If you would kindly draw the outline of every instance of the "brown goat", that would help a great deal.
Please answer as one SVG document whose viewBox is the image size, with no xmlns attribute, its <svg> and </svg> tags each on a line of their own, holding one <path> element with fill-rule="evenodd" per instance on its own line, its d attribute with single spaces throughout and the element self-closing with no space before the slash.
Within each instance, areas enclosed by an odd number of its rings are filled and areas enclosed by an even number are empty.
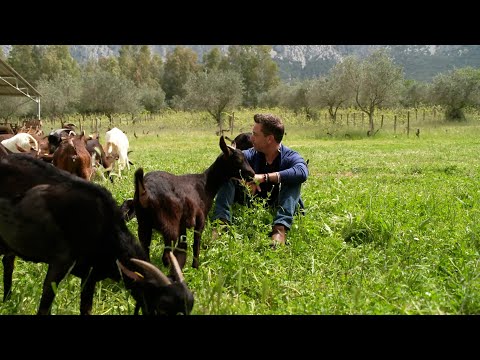
<svg viewBox="0 0 480 360">
<path fill-rule="evenodd" d="M 162 258 L 163 264 L 167 267 L 169 253 L 174 245 L 179 241 L 174 250 L 174 253 L 182 269 L 185 265 L 187 248 L 186 237 L 188 227 L 194 229 L 193 255 L 192 268 L 198 268 L 201 235 L 203 231 L 207 217 L 220 186 L 230 178 L 244 178 L 250 180 L 256 174 L 246 160 L 242 151 L 226 145 L 223 135 L 220 139 L 220 147 L 222 152 L 211 166 L 201 174 L 174 175 L 163 171 L 148 172 L 145 176 L 142 167 L 135 172 L 135 191 L 133 203 L 138 223 L 138 233 L 139 239 L 148 255 L 150 246 L 153 228 L 163 235 L 165 246 Z"/>
<path fill-rule="evenodd" d="M 83 132 L 81 135 L 69 136 L 64 138 L 54 153 L 52 163 L 56 167 L 76 175 L 86 180 L 90 180 L 93 171 L 91 158 L 90 154 L 86 148 L 86 138 Z"/>
<path fill-rule="evenodd" d="M 118 160 L 118 156 L 112 155 L 113 154 L 106 155 L 104 149 L 99 140 L 98 134 L 95 138 L 91 136 L 87 139 L 86 146 L 87 151 L 90 153 L 92 161 L 92 167 L 98 168 L 98 165 L 101 165 L 104 169 L 105 172 L 112 183 L 113 183 L 113 177 L 110 176 L 110 173 L 113 167 L 114 161 Z"/>
</svg>

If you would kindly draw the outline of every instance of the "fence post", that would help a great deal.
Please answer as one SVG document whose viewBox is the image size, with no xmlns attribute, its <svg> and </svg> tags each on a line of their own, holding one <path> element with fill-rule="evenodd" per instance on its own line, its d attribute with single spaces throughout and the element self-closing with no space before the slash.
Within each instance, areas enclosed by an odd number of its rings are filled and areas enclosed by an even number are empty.
<svg viewBox="0 0 480 360">
<path fill-rule="evenodd" d="M 394 134 L 396 134 L 396 130 L 397 120 L 397 115 L 394 115 Z"/>
<path fill-rule="evenodd" d="M 382 113 L 381 118 L 381 123 L 380 128 L 383 128 L 384 120 L 384 116 Z"/>
<path fill-rule="evenodd" d="M 410 113 L 411 112 L 407 111 L 407 137 L 409 137 L 410 125 Z"/>
</svg>

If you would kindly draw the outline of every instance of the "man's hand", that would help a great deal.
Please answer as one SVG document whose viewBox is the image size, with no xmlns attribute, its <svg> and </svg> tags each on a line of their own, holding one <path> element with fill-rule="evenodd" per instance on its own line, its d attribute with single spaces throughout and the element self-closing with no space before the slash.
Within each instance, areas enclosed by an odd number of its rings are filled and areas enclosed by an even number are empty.
<svg viewBox="0 0 480 360">
<path fill-rule="evenodd" d="M 263 182 L 264 177 L 263 174 L 255 174 L 253 181 L 247 183 L 246 185 L 248 186 L 249 190 L 252 195 L 256 194 L 257 190 L 259 192 L 261 192 L 261 190 L 259 185 L 262 181 Z"/>
</svg>

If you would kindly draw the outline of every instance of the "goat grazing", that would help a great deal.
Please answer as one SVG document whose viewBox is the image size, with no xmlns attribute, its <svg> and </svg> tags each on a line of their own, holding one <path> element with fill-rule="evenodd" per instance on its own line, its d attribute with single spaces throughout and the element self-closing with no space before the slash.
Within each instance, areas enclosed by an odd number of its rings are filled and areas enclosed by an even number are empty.
<svg viewBox="0 0 480 360">
<path fill-rule="evenodd" d="M 182 270 L 185 264 L 187 247 L 186 238 L 187 228 L 194 228 L 193 257 L 192 268 L 198 268 L 201 235 L 203 231 L 208 213 L 211 208 L 214 198 L 222 184 L 231 178 L 244 178 L 249 180 L 254 177 L 255 173 L 244 157 L 242 151 L 226 145 L 223 135 L 220 139 L 220 147 L 222 152 L 210 167 L 202 173 L 198 174 L 175 175 L 162 171 L 149 172 L 145 176 L 142 168 L 137 169 L 134 176 L 135 182 L 135 190 L 133 204 L 138 223 L 138 235 L 148 257 L 153 228 L 163 235 L 165 246 L 162 258 L 163 264 L 167 265 L 172 246 L 180 240 L 174 251 Z M 129 208 L 128 201 L 124 202 L 125 208 Z"/>
<path fill-rule="evenodd" d="M 107 156 L 111 155 L 118 158 L 118 175 L 121 176 L 121 172 L 126 166 L 129 171 L 131 163 L 128 158 L 129 141 L 127 137 L 124 132 L 119 129 L 115 127 L 110 130 L 106 132 L 106 138 L 105 136 L 106 146 L 106 152 Z"/>
<path fill-rule="evenodd" d="M 123 278 L 124 284 L 136 301 L 135 315 L 141 310 L 143 315 L 190 313 L 193 306 L 193 295 L 186 284 L 178 264 L 173 255 L 168 259 L 171 266 L 172 279 L 168 277 L 148 261 L 147 254 L 127 227 L 119 207 L 109 191 L 101 186 L 87 181 L 59 169 L 39 159 L 21 154 L 11 154 L 0 159 L 0 234 L 0 254 L 4 255 L 2 261 L 4 269 L 4 301 L 8 299 L 11 288 L 15 256 L 28 261 L 46 263 L 48 268 L 37 314 L 50 314 L 53 301 L 55 297 L 54 284 L 58 285 L 66 275 L 71 274 L 81 278 L 80 313 L 86 315 L 91 313 L 96 282 L 108 278 L 119 281 Z"/>
<path fill-rule="evenodd" d="M 1 144 L 5 146 L 9 150 L 14 153 L 34 151 L 37 156 L 39 154 L 40 150 L 37 140 L 31 135 L 27 133 L 19 133 L 7 139 L 1 141 Z"/>
<path fill-rule="evenodd" d="M 91 136 L 87 139 L 86 146 L 87 151 L 90 153 L 92 161 L 92 168 L 98 168 L 98 165 L 102 165 L 107 176 L 113 184 L 113 179 L 110 175 L 110 171 L 115 160 L 118 160 L 118 156 L 116 159 L 111 155 L 106 155 L 102 145 L 101 145 L 98 134 L 96 137 Z"/>
<path fill-rule="evenodd" d="M 68 128 L 62 128 L 60 129 L 54 130 L 50 132 L 47 138 L 48 139 L 49 149 L 48 153 L 53 154 L 58 147 L 62 141 L 62 138 L 73 136 L 77 135 L 74 131 Z"/>
<path fill-rule="evenodd" d="M 69 136 L 63 139 L 53 154 L 52 164 L 56 167 L 76 175 L 86 180 L 90 180 L 91 176 L 93 172 L 91 156 L 86 147 L 86 139 L 83 131 L 81 135 Z"/>
<path fill-rule="evenodd" d="M 241 150 L 245 150 L 250 148 L 254 146 L 253 145 L 251 138 L 252 134 L 251 132 L 243 132 L 245 133 L 241 133 L 238 135 L 232 140 L 230 138 L 226 137 L 225 138 L 230 141 L 232 146 L 236 148 Z"/>
</svg>

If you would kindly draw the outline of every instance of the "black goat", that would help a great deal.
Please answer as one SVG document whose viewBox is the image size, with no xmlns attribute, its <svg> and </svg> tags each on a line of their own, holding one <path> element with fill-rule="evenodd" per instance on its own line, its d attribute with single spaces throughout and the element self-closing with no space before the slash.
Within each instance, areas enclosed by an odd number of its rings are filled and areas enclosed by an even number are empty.
<svg viewBox="0 0 480 360">
<path fill-rule="evenodd" d="M 170 260 L 174 282 L 149 262 L 145 251 L 126 226 L 122 213 L 109 191 L 101 186 L 84 180 L 37 159 L 21 154 L 10 154 L 0 160 L 0 235 L 0 255 L 3 254 L 4 278 L 4 301 L 8 298 L 11 287 L 15 256 L 19 256 L 24 260 L 49 264 L 37 314 L 50 314 L 55 294 L 52 285 L 57 284 L 69 273 L 81 278 L 80 314 L 91 314 L 96 282 L 109 278 L 119 282 L 123 278 L 125 286 L 137 302 L 135 314 L 141 309 L 143 315 L 189 313 L 193 306 L 193 296 L 186 284 L 173 255 Z"/>
<path fill-rule="evenodd" d="M 124 200 L 124 201 L 120 207 L 121 210 L 124 218 L 127 221 L 129 221 L 135 217 L 135 210 L 134 205 L 133 198 L 131 198 Z"/>
<path fill-rule="evenodd" d="M 53 154 L 58 147 L 62 141 L 62 137 L 66 137 L 72 135 L 76 135 L 76 134 L 72 129 L 66 128 L 61 128 L 63 129 L 59 129 L 51 131 L 47 138 L 48 139 L 49 153 Z"/>
<path fill-rule="evenodd" d="M 226 145 L 223 135 L 219 142 L 222 152 L 211 166 L 201 174 L 174 175 L 163 171 L 153 171 L 145 174 L 142 168 L 137 169 L 135 173 L 135 191 L 133 204 L 138 223 L 138 237 L 148 255 L 150 246 L 153 228 L 162 234 L 165 244 L 162 260 L 166 266 L 173 245 L 180 241 L 173 251 L 182 269 L 185 265 L 187 245 L 186 236 L 188 228 L 194 228 L 193 257 L 192 268 L 198 268 L 201 235 L 203 231 L 208 213 L 211 208 L 214 198 L 222 184 L 230 178 L 243 178 L 250 180 L 255 174 L 243 155 L 242 151 Z M 128 200 L 124 204 L 126 210 L 128 206 Z"/>
<path fill-rule="evenodd" d="M 238 135 L 232 140 L 230 138 L 226 137 L 225 138 L 230 141 L 232 146 L 236 148 L 241 150 L 245 150 L 250 148 L 254 146 L 253 145 L 251 138 L 252 134 L 251 132 L 243 132 L 245 133 L 241 133 Z"/>
</svg>

